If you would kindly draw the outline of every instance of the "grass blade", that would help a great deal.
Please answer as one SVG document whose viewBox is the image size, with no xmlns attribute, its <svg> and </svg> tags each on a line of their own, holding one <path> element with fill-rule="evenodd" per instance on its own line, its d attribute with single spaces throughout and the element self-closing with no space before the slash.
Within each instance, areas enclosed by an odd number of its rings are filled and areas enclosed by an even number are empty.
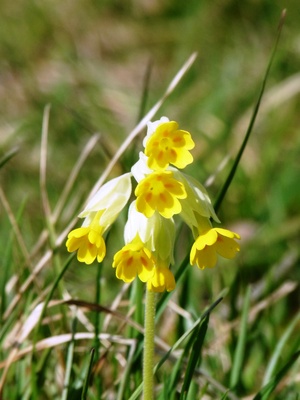
<svg viewBox="0 0 300 400">
<path fill-rule="evenodd" d="M 270 395 L 275 389 L 282 379 L 286 374 L 288 371 L 296 361 L 300 355 L 300 351 L 294 353 L 287 363 L 284 366 L 269 382 L 269 383 L 262 388 L 253 399 L 254 400 L 268 400 Z"/>
<path fill-rule="evenodd" d="M 40 312 L 39 318 L 34 333 L 33 337 L 32 360 L 31 365 L 32 363 L 31 374 L 31 382 L 32 394 L 36 396 L 37 391 L 36 370 L 36 364 L 34 358 L 35 348 L 36 346 L 38 333 L 40 329 L 43 317 L 45 313 L 47 307 L 55 291 L 64 275 L 71 263 L 75 255 L 76 254 L 72 254 L 67 260 L 64 266 L 59 274 L 56 279 L 49 293 L 48 294 L 46 299 Z"/>
<path fill-rule="evenodd" d="M 232 181 L 235 175 L 238 166 L 251 134 L 253 129 L 254 124 L 259 110 L 262 98 L 265 90 L 266 84 L 270 71 L 277 49 L 282 30 L 283 25 L 285 17 L 285 10 L 283 10 L 280 21 L 276 38 L 270 58 L 268 63 L 259 94 L 250 122 L 243 141 L 226 180 L 221 189 L 214 205 L 215 211 L 218 212 L 223 200 Z"/>
<path fill-rule="evenodd" d="M 181 393 L 180 400 L 186 400 L 188 393 L 192 380 L 196 366 L 200 364 L 201 360 L 201 352 L 207 331 L 209 319 L 209 314 L 207 314 L 200 324 L 198 329 L 194 333 L 194 341 L 191 352 L 190 358 L 188 363 L 186 372 L 183 384 Z"/>
<path fill-rule="evenodd" d="M 72 322 L 72 338 L 70 343 L 68 347 L 67 356 L 66 369 L 64 382 L 64 386 L 61 400 L 67 400 L 70 386 L 70 381 L 72 369 L 73 359 L 74 356 L 75 340 L 76 324 L 77 320 L 75 315 Z"/>
<path fill-rule="evenodd" d="M 300 314 L 299 312 L 289 325 L 282 336 L 277 345 L 274 351 L 273 355 L 269 364 L 266 371 L 263 381 L 263 386 L 264 386 L 269 382 L 271 378 L 274 373 L 274 371 L 283 352 L 283 347 L 285 346 L 289 339 L 293 331 L 299 322 L 300 318 Z"/>
<path fill-rule="evenodd" d="M 246 342 L 247 332 L 247 325 L 249 312 L 250 302 L 250 292 L 251 294 L 250 286 L 248 286 L 245 298 L 242 312 L 241 323 L 238 339 L 236 350 L 234 356 L 233 364 L 230 379 L 230 385 L 231 389 L 236 388 L 239 382 L 242 371 L 242 367 L 245 353 Z"/>
<path fill-rule="evenodd" d="M 18 147 L 14 147 L 5 154 L 4 155 L 0 160 L 0 168 L 1 168 L 13 157 L 18 153 L 19 149 Z"/>
<path fill-rule="evenodd" d="M 89 383 L 90 378 L 93 364 L 94 355 L 95 351 L 93 347 L 91 350 L 91 351 L 89 364 L 87 374 L 85 379 L 82 393 L 81 400 L 87 400 L 87 394 Z"/>
</svg>

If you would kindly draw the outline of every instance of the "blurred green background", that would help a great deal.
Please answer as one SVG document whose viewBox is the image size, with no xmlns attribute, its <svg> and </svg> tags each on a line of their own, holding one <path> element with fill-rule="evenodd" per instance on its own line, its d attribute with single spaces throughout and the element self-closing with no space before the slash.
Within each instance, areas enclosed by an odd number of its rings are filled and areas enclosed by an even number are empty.
<svg viewBox="0 0 300 400">
<path fill-rule="evenodd" d="M 292 242 L 299 227 L 298 207 L 300 196 L 299 173 L 299 148 L 300 32 L 299 28 L 300 8 L 297 0 L 284 2 L 264 1 L 156 1 L 21 1 L 13 2 L 5 0 L 1 2 L 0 27 L 0 157 L 16 146 L 20 150 L 1 172 L 1 184 L 15 212 L 22 202 L 26 202 L 24 233 L 29 246 L 42 225 L 38 178 L 39 174 L 40 135 L 45 104 L 51 103 L 49 130 L 47 181 L 50 199 L 54 206 L 71 169 L 92 133 L 99 132 L 103 139 L 94 150 L 83 170 L 78 185 L 79 195 L 84 198 L 117 148 L 137 122 L 146 71 L 150 63 L 151 73 L 146 111 L 161 96 L 168 83 L 192 52 L 198 52 L 198 59 L 157 115 L 165 115 L 178 121 L 183 128 L 191 131 L 197 144 L 194 154 L 199 160 L 191 173 L 203 181 L 214 172 L 227 155 L 234 156 L 241 142 L 250 117 L 249 112 L 255 103 L 274 41 L 282 8 L 287 8 L 287 15 L 278 51 L 271 71 L 259 117 L 236 178 L 221 210 L 221 220 L 249 222 L 248 231 L 257 223 L 263 230 L 260 246 L 264 256 L 275 262 L 286 247 Z M 228 171 L 228 165 L 217 177 L 209 191 L 215 197 Z M 256 266 L 264 261 L 254 256 L 247 255 Z M 272 238 L 272 246 L 265 246 L 268 235 Z"/>
<path fill-rule="evenodd" d="M 215 172 L 226 156 L 230 157 L 228 164 L 219 172 L 208 190 L 214 200 L 226 177 L 232 160 L 241 143 L 257 98 L 275 39 L 282 9 L 287 8 L 286 20 L 257 121 L 237 174 L 220 210 L 220 218 L 225 225 L 234 229 L 242 235 L 241 253 L 231 268 L 225 261 L 225 267 L 203 272 L 193 271 L 198 280 L 194 281 L 191 294 L 202 307 L 225 286 L 231 287 L 233 303 L 244 291 L 236 288 L 252 283 L 259 288 L 256 300 L 279 288 L 283 282 L 299 282 L 300 182 L 300 27 L 300 11 L 299 0 L 276 1 L 270 0 L 173 1 L 169 0 L 96 1 L 72 0 L 15 1 L 1 0 L 0 12 L 0 158 L 17 146 L 19 151 L 0 171 L 0 183 L 15 214 L 22 213 L 21 231 L 28 248 L 32 248 L 45 224 L 42 211 L 39 180 L 40 147 L 43 112 L 46 104 L 51 104 L 49 128 L 47 183 L 51 207 L 55 205 L 73 166 L 85 144 L 95 131 L 101 133 L 101 139 L 85 164 L 72 194 L 78 198 L 64 212 L 57 228 L 62 230 L 79 209 L 86 196 L 116 150 L 137 123 L 147 67 L 152 66 L 146 111 L 159 99 L 170 81 L 191 53 L 197 51 L 198 57 L 191 69 L 157 114 L 157 119 L 164 115 L 179 122 L 181 128 L 191 132 L 196 143 L 194 155 L 197 162 L 187 170 L 202 182 Z M 256 362 L 252 363 L 254 378 L 256 365 L 271 351 L 268 347 L 275 343 L 287 322 L 298 310 L 300 298 L 298 290 L 290 292 L 277 309 L 270 312 L 270 320 L 263 325 L 270 341 Z M 89 300 L 90 292 L 83 289 L 94 284 L 95 267 L 78 269 L 76 265 L 68 276 L 68 290 Z M 10 225 L 4 209 L 0 206 L 1 229 L 0 234 L 0 252 L 4 254 Z M 137 157 L 139 148 L 133 146 L 130 155 L 122 158 L 126 169 Z M 240 306 L 231 304 L 231 319 Z M 259 320 L 253 335 L 261 336 Z M 66 250 L 62 248 L 60 252 L 65 257 Z M 111 255 L 117 245 L 112 244 Z M 118 232 L 119 224 L 112 232 Z"/>
</svg>

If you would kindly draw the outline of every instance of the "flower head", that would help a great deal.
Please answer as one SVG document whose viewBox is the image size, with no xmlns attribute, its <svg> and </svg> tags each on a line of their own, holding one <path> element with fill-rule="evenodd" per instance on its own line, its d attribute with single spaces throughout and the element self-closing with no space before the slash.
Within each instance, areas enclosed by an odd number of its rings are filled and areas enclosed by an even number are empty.
<svg viewBox="0 0 300 400">
<path fill-rule="evenodd" d="M 197 264 L 198 268 L 203 269 L 206 267 L 214 267 L 217 261 L 217 255 L 220 255 L 225 258 L 230 259 L 234 258 L 235 254 L 240 250 L 239 244 L 234 239 L 240 239 L 240 236 L 238 234 L 222 228 L 211 228 L 205 232 L 201 233 L 196 240 L 192 247 L 190 255 L 190 262 L 192 265 Z"/>
<path fill-rule="evenodd" d="M 148 218 L 152 216 L 155 211 L 158 211 L 164 218 L 170 218 L 175 214 L 179 214 L 182 208 L 179 199 L 182 199 L 186 197 L 186 192 L 183 184 L 174 179 L 172 171 L 158 171 L 152 173 L 139 182 L 135 190 L 135 194 L 137 197 L 136 206 L 138 211 L 142 213 Z"/>
<path fill-rule="evenodd" d="M 153 132 L 150 131 L 154 128 L 150 124 L 150 129 L 148 130 L 147 141 L 145 141 L 145 154 L 148 158 L 149 156 L 148 163 L 149 168 L 155 170 L 166 169 L 171 163 L 178 168 L 184 168 L 189 164 L 193 162 L 193 158 L 189 150 L 193 149 L 195 145 L 189 132 L 183 130 L 179 130 L 177 122 L 173 121 L 165 121 L 156 126 Z"/>
<path fill-rule="evenodd" d="M 96 260 L 101 263 L 106 253 L 106 247 L 103 236 L 113 223 L 127 203 L 131 194 L 131 176 L 138 182 L 134 192 L 136 199 L 130 205 L 124 231 L 124 246 L 114 256 L 112 265 L 115 269 L 117 278 L 130 283 L 137 277 L 143 282 L 147 283 L 147 290 L 156 292 L 169 291 L 175 289 L 175 280 L 173 274 L 169 268 L 174 262 L 175 225 L 173 217 L 179 215 L 191 229 L 195 240 L 190 253 L 190 261 L 192 265 L 196 264 L 199 268 L 212 267 L 216 264 L 218 255 L 231 259 L 240 250 L 236 239 L 240 239 L 239 235 L 226 229 L 212 227 L 211 220 L 220 223 L 206 190 L 197 180 L 179 171 L 194 161 L 190 151 L 195 145 L 189 132 L 179 129 L 178 123 L 163 116 L 160 120 L 148 123 L 147 134 L 143 141 L 145 151 L 139 153 L 139 160 L 132 166 L 131 171 L 106 183 L 90 200 L 85 208 L 78 216 L 84 220 L 81 228 L 75 229 L 69 233 L 66 245 L 69 252 L 77 251 L 77 260 L 89 264 Z"/>
</svg>

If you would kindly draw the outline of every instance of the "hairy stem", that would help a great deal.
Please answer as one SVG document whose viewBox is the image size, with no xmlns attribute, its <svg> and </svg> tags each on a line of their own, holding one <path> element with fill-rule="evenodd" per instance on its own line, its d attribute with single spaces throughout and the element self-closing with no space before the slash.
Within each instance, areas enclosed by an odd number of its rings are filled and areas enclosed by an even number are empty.
<svg viewBox="0 0 300 400">
<path fill-rule="evenodd" d="M 154 360 L 154 347 L 155 325 L 156 298 L 156 293 L 146 290 L 145 313 L 145 330 L 144 349 L 143 372 L 143 382 L 144 386 L 143 393 L 143 400 L 153 400 L 153 394 L 154 378 L 153 374 Z"/>
</svg>

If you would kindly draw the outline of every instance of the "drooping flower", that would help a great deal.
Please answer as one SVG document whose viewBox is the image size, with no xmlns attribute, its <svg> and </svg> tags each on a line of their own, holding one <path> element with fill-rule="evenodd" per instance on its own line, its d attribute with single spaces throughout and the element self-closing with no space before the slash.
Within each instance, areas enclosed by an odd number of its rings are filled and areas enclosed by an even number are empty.
<svg viewBox="0 0 300 400">
<path fill-rule="evenodd" d="M 161 292 L 165 291 L 165 290 L 169 292 L 175 289 L 176 284 L 175 283 L 175 279 L 173 274 L 169 268 L 165 267 L 156 267 L 153 274 L 149 280 L 147 282 L 147 290 L 154 292 Z"/>
<path fill-rule="evenodd" d="M 116 274 L 117 278 L 122 280 L 125 282 L 131 282 L 138 276 L 142 282 L 146 282 L 150 279 L 153 274 L 154 266 L 154 262 L 153 257 L 150 250 L 147 249 L 144 244 L 141 240 L 138 234 L 130 243 L 126 245 L 119 251 L 115 254 L 112 267 L 116 269 Z"/>
<path fill-rule="evenodd" d="M 100 190 L 91 198 L 86 207 L 79 215 L 80 218 L 85 218 L 81 228 L 74 229 L 69 233 L 66 245 L 69 252 L 77 251 L 77 257 L 78 261 L 90 264 L 97 258 L 97 262 L 101 262 L 104 258 L 106 253 L 106 248 L 103 235 L 110 227 L 126 204 L 131 194 L 131 174 L 127 173 L 108 182 L 100 188 Z"/>
<path fill-rule="evenodd" d="M 126 225 L 124 231 L 125 246 L 115 255 L 113 265 L 116 270 L 116 276 L 126 282 L 131 282 L 137 275 L 141 281 L 146 282 L 153 281 L 153 285 L 147 286 L 150 291 L 160 291 L 163 286 L 169 288 L 175 286 L 174 278 L 172 273 L 165 272 L 173 261 L 173 252 L 175 236 L 175 227 L 173 219 L 166 219 L 156 212 L 149 218 L 146 217 L 141 213 L 136 210 L 135 200 L 130 206 Z M 162 276 L 166 276 L 165 286 L 162 280 Z M 162 269 L 160 265 L 164 266 L 162 274 L 157 272 Z M 159 286 L 158 282 L 162 283 Z"/>
<path fill-rule="evenodd" d="M 87 264 L 91 264 L 97 257 L 97 262 L 102 262 L 105 256 L 106 252 L 106 247 L 105 242 L 102 236 L 104 232 L 104 228 L 99 223 L 101 216 L 101 211 L 90 214 L 88 218 L 82 227 L 73 230 L 68 234 L 68 238 L 66 244 L 67 248 L 69 252 L 73 252 L 78 250 L 77 256 L 78 262 L 83 262 Z"/>
<path fill-rule="evenodd" d="M 165 120 L 159 124 L 153 125 L 154 124 L 148 125 L 148 132 L 144 143 L 145 147 L 145 154 L 148 158 L 148 167 L 154 170 L 159 170 L 167 168 L 171 164 L 181 169 L 186 167 L 189 164 L 193 162 L 193 157 L 189 150 L 193 149 L 195 145 L 189 132 L 178 129 L 178 122 Z"/>
<path fill-rule="evenodd" d="M 179 214 L 182 208 L 179 199 L 182 199 L 186 197 L 186 192 L 183 184 L 174 179 L 172 171 L 158 171 L 150 174 L 139 182 L 135 190 L 135 194 L 137 197 L 136 206 L 138 211 L 142 213 L 148 218 L 152 216 L 155 211 L 158 211 L 164 218 L 170 218 L 175 214 Z"/>
<path fill-rule="evenodd" d="M 230 259 L 234 258 L 236 254 L 240 249 L 239 245 L 234 239 L 240 239 L 240 236 L 238 234 L 222 228 L 211 228 L 206 231 L 201 233 L 197 238 L 192 247 L 190 255 L 190 263 L 193 265 L 197 264 L 198 268 L 203 269 L 206 267 L 210 268 L 215 266 L 217 261 L 217 254 L 225 258 Z"/>
</svg>

